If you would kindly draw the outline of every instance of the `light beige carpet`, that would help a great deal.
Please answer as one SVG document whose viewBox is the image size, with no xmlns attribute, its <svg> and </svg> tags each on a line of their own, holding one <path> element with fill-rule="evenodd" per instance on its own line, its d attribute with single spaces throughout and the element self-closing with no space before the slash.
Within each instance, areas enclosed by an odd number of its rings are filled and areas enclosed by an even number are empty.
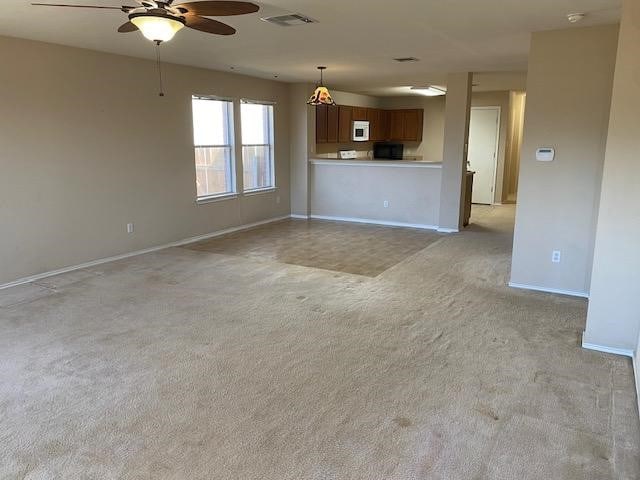
<svg viewBox="0 0 640 480">
<path fill-rule="evenodd" d="M 213 479 L 254 480 L 439 479 L 456 480 L 595 479 L 640 479 L 638 421 L 630 360 L 582 350 L 578 341 L 585 322 L 586 302 L 576 299 L 507 288 L 513 211 L 512 207 L 475 209 L 476 226 L 458 235 L 446 236 L 373 278 L 278 263 L 274 261 L 174 248 L 0 292 L 0 479 Z"/>
</svg>

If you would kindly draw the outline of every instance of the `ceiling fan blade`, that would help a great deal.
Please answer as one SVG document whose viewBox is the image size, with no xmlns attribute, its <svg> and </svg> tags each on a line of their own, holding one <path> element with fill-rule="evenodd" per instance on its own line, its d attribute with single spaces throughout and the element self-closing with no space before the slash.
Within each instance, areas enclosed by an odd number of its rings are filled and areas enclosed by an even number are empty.
<svg viewBox="0 0 640 480">
<path fill-rule="evenodd" d="M 173 7 L 178 9 L 187 14 L 203 16 L 227 16 L 248 14 L 253 13 L 259 10 L 259 6 L 249 2 L 235 1 L 196 1 L 173 5 Z"/>
<path fill-rule="evenodd" d="M 220 35 L 232 35 L 236 33 L 236 30 L 230 26 L 218 21 L 194 15 L 187 15 L 185 19 L 187 27 L 208 33 Z"/>
<path fill-rule="evenodd" d="M 134 32 L 139 30 L 138 27 L 131 22 L 129 21 L 120 26 L 117 31 L 121 33 L 127 33 Z"/>
<path fill-rule="evenodd" d="M 116 10 L 127 12 L 137 7 L 123 6 L 119 7 L 113 6 L 107 6 L 85 5 L 59 4 L 40 3 L 31 3 L 32 6 L 41 6 L 60 7 L 83 8 L 101 9 Z"/>
</svg>

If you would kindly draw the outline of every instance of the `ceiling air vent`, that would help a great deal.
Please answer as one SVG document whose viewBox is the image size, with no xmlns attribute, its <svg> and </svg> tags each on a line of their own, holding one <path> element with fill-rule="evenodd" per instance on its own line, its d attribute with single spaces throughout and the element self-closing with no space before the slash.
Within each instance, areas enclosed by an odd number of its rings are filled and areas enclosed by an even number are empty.
<svg viewBox="0 0 640 480">
<path fill-rule="evenodd" d="M 401 63 L 414 62 L 418 62 L 419 60 L 418 58 L 414 57 L 401 57 L 399 58 L 394 58 L 394 60 Z"/>
<path fill-rule="evenodd" d="M 286 14 L 288 15 L 275 16 L 262 18 L 261 20 L 272 23 L 279 26 L 284 27 L 296 26 L 317 23 L 317 21 L 306 16 L 299 14 Z"/>
</svg>

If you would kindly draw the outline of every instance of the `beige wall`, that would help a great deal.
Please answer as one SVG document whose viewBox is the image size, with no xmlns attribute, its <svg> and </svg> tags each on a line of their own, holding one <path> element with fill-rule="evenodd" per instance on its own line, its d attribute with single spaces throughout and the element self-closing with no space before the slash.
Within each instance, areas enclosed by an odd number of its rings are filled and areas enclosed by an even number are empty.
<svg viewBox="0 0 640 480">
<path fill-rule="evenodd" d="M 516 203 L 517 199 L 518 179 L 523 136 L 524 118 L 526 107 L 526 93 L 513 91 L 509 93 L 510 100 L 507 133 L 502 189 L 502 203 Z"/>
<path fill-rule="evenodd" d="M 310 212 L 309 193 L 309 185 L 310 179 L 308 162 L 310 153 L 315 143 L 315 108 L 307 105 L 306 101 L 310 91 L 313 91 L 313 85 L 304 83 L 290 85 L 290 136 L 291 144 L 290 148 L 291 170 L 291 213 L 300 216 L 308 216 Z"/>
<path fill-rule="evenodd" d="M 442 180 L 440 201 L 439 228 L 444 231 L 457 231 L 462 228 L 466 191 L 464 187 L 465 173 L 467 169 L 467 163 L 473 74 L 471 72 L 450 74 L 447 78 L 447 91 L 445 109 L 444 143 L 442 165 Z"/>
<path fill-rule="evenodd" d="M 617 60 L 601 194 L 600 213 L 598 218 L 596 242 L 587 325 L 584 341 L 604 347 L 638 351 L 637 343 L 640 330 L 640 315 L 638 305 L 640 297 L 640 201 L 638 197 L 640 182 L 640 17 L 640 4 L 635 0 L 626 0 L 623 5 L 623 12 Z"/>
<path fill-rule="evenodd" d="M 289 214 L 289 88 L 287 84 L 175 65 L 166 65 L 166 97 L 158 98 L 155 64 L 150 61 L 4 37 L 0 37 L 0 56 L 4 64 L 0 72 L 0 144 L 2 148 L 0 159 L 0 284 L 47 271 L 162 244 L 231 227 Z M 190 99 L 192 93 L 275 101 L 276 167 L 277 192 L 196 206 L 195 176 Z M 135 223 L 135 234 L 126 234 L 127 222 Z"/>
<path fill-rule="evenodd" d="M 587 295 L 589 288 L 596 220 L 617 45 L 618 25 L 541 32 L 533 34 L 529 62 L 524 136 L 518 190 L 518 201 L 511 280 L 515 284 Z M 536 162 L 535 154 L 536 147 L 556 147 L 556 160 L 550 163 Z M 562 251 L 562 260 L 560 264 L 551 263 L 553 250 Z"/>
<path fill-rule="evenodd" d="M 346 218 L 406 224 L 425 227 L 437 227 L 440 197 L 441 169 L 440 165 L 428 166 L 413 166 L 404 164 L 386 165 L 381 163 L 374 166 L 366 166 L 366 162 L 361 162 L 355 166 L 340 165 L 330 161 L 312 164 L 311 199 L 312 215 L 339 218 Z M 384 200 L 389 201 L 389 207 L 384 207 Z"/>
</svg>

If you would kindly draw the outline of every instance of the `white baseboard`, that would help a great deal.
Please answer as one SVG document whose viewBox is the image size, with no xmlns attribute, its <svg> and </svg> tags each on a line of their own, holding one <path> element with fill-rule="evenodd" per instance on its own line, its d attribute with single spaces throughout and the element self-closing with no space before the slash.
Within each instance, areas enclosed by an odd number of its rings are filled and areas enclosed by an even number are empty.
<svg viewBox="0 0 640 480">
<path fill-rule="evenodd" d="M 617 355 L 634 358 L 634 354 L 633 350 L 629 349 L 618 348 L 605 346 L 591 343 L 584 341 L 584 332 L 583 334 L 582 347 L 588 350 L 598 351 L 599 352 Z M 635 367 L 635 360 L 634 365 Z"/>
<path fill-rule="evenodd" d="M 438 227 L 437 230 L 438 232 L 443 233 L 459 233 L 459 229 L 446 228 L 442 227 Z"/>
<path fill-rule="evenodd" d="M 150 253 L 168 248 L 181 246 L 239 231 L 250 229 L 259 226 L 284 220 L 291 217 L 286 215 L 252 223 L 226 229 L 202 235 L 180 240 L 166 244 L 126 253 L 114 256 L 103 258 L 34 275 L 26 277 L 7 283 L 0 285 L 0 290 L 36 281 L 53 276 L 77 270 L 91 267 L 110 262 Z"/>
<path fill-rule="evenodd" d="M 590 343 L 584 341 L 584 332 L 583 334 L 582 347 L 585 349 L 595 351 L 611 354 L 623 356 L 631 358 L 634 375 L 634 381 L 636 392 L 636 398 L 638 406 L 638 410 L 640 413 L 640 365 L 638 359 L 633 350 L 629 349 L 616 348 Z"/>
<path fill-rule="evenodd" d="M 632 360 L 636 390 L 638 406 L 638 410 L 640 413 L 640 366 L 638 363 L 638 356 L 634 355 Z"/>
<path fill-rule="evenodd" d="M 303 219 L 307 220 L 310 218 L 309 215 L 292 214 L 291 213 L 290 218 L 297 219 Z"/>
<path fill-rule="evenodd" d="M 416 224 L 401 222 L 379 220 L 347 217 L 326 216 L 320 215 L 312 215 L 309 217 L 313 219 L 346 222 L 379 225 L 421 229 L 430 230 L 438 230 L 437 226 L 421 224 Z"/>
<path fill-rule="evenodd" d="M 513 288 L 543 292 L 547 293 L 551 293 L 577 297 L 584 298 L 589 298 L 589 294 L 585 292 L 581 292 L 550 288 L 528 285 L 511 282 L 509 282 L 509 286 Z"/>
</svg>

